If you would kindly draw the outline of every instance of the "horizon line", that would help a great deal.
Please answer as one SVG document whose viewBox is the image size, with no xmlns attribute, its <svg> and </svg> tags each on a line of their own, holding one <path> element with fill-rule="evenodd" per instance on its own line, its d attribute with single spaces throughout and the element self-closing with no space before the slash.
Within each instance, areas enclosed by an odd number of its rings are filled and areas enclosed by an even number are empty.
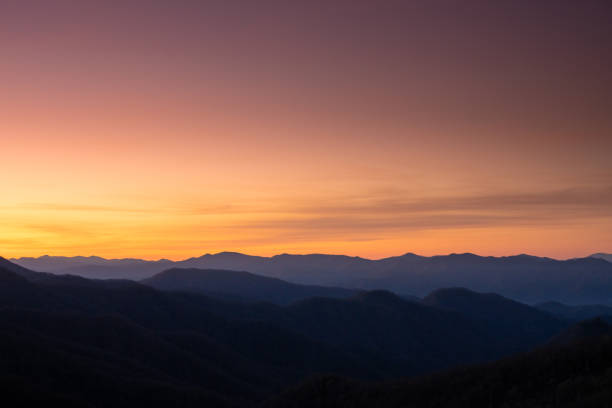
<svg viewBox="0 0 612 408">
<path fill-rule="evenodd" d="M 109 258 L 97 255 L 74 255 L 70 256 L 64 255 L 55 255 L 45 254 L 37 256 L 25 256 L 4 258 L 10 261 L 15 260 L 19 260 L 28 258 L 33 259 L 38 259 L 46 257 L 53 258 L 97 258 L 109 261 L 134 260 L 138 261 L 157 262 L 165 261 L 178 262 L 200 258 L 206 256 L 214 256 L 224 254 L 234 254 L 246 256 L 271 259 L 275 257 L 284 256 L 313 256 L 317 255 L 324 256 L 338 256 L 361 259 L 371 261 L 375 261 L 412 255 L 424 258 L 428 258 L 457 255 L 471 255 L 483 258 L 505 258 L 523 256 L 551 259 L 561 261 L 592 257 L 596 255 L 602 254 L 606 255 L 612 252 L 599 251 L 595 251 L 587 255 L 578 257 L 560 258 L 547 256 L 533 255 L 525 252 L 507 255 L 483 255 L 472 252 L 453 252 L 444 254 L 426 255 L 422 255 L 412 252 L 406 252 L 399 255 L 395 255 L 378 258 L 371 258 L 342 254 L 312 252 L 314 253 L 292 253 L 284 252 L 269 256 L 261 255 L 256 255 L 234 251 L 221 251 L 213 253 L 206 253 L 199 255 L 183 258 L 172 259 L 168 258 L 141 258 L 137 257 Z"/>
</svg>

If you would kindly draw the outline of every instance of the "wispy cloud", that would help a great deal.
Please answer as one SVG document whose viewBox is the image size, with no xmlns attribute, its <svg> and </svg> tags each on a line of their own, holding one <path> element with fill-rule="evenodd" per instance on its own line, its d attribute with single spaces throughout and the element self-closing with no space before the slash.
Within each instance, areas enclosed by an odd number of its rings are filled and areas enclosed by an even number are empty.
<svg viewBox="0 0 612 408">
<path fill-rule="evenodd" d="M 352 198 L 344 200 L 339 196 L 332 202 L 321 202 L 301 203 L 292 208 L 286 208 L 282 214 L 250 221 L 234 226 L 239 229 L 283 229 L 289 231 L 315 231 L 326 234 L 335 231 L 343 233 L 369 233 L 373 231 L 399 230 L 447 229 L 522 225 L 544 225 L 548 224 L 563 225 L 579 222 L 589 219 L 612 218 L 612 186 L 599 189 L 571 189 L 543 192 L 489 194 L 454 196 L 415 199 L 397 194 L 374 197 L 368 196 L 361 199 Z"/>
</svg>

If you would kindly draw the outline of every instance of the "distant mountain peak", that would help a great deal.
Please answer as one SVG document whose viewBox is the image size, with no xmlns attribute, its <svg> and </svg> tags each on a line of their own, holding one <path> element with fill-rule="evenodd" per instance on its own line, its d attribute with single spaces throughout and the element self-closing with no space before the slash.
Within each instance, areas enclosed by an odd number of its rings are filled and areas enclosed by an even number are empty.
<svg viewBox="0 0 612 408">
<path fill-rule="evenodd" d="M 463 252 L 465 253 L 452 253 L 447 256 L 451 257 L 455 257 L 474 258 L 481 258 L 483 257 L 476 254 L 468 252 Z"/>
<path fill-rule="evenodd" d="M 612 253 L 607 253 L 599 252 L 601 253 L 596 253 L 589 256 L 589 258 L 595 258 L 604 260 L 608 262 L 612 263 Z"/>
<path fill-rule="evenodd" d="M 423 256 L 416 254 L 412 252 L 407 252 L 400 256 L 403 258 L 415 258 L 419 259 L 424 258 Z"/>
<path fill-rule="evenodd" d="M 249 255 L 238 252 L 226 251 L 220 251 L 222 252 L 212 253 L 207 253 L 199 257 L 193 257 L 186 260 L 192 260 L 212 258 L 248 258 L 255 257 L 250 255 Z"/>
<path fill-rule="evenodd" d="M 239 252 L 231 251 L 222 251 L 215 254 L 213 255 L 226 256 L 250 256 Z"/>
<path fill-rule="evenodd" d="M 512 255 L 504 258 L 516 259 L 533 260 L 552 260 L 552 258 L 542 257 L 532 255 L 523 253 L 520 254 L 514 255 Z"/>
</svg>

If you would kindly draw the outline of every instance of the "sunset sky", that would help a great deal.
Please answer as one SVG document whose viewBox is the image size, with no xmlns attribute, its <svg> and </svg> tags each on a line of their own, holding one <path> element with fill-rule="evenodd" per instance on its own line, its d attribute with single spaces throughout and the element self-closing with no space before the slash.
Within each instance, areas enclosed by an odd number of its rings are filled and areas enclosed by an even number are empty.
<svg viewBox="0 0 612 408">
<path fill-rule="evenodd" d="M 610 1 L 438 1 L 316 1 L 9 1 L 0 2 L 0 256 L 79 255 L 178 259 L 226 250 L 266 256 L 281 253 L 338 253 L 376 258 L 412 252 L 427 255 L 466 251 L 486 255 L 529 254 L 565 258 L 612 251 L 612 6 Z"/>
</svg>

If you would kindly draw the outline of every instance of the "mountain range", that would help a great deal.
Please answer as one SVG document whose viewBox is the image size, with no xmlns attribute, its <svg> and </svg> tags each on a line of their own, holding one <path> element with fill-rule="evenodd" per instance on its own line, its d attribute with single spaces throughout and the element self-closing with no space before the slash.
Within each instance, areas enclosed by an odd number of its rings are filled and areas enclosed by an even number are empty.
<svg viewBox="0 0 612 408">
<path fill-rule="evenodd" d="M 611 332 L 603 319 L 574 324 L 567 311 L 580 307 L 561 304 L 530 306 L 494 293 L 481 293 L 458 287 L 436 289 L 420 299 L 398 295 L 385 290 L 357 290 L 297 284 L 250 273 L 215 269 L 171 268 L 143 281 L 89 279 L 77 276 L 33 271 L 0 258 L 0 379 L 0 388 L 7 398 L 18 397 L 26 405 L 90 406 L 92 401 L 101 406 L 133 407 L 145 404 L 152 407 L 169 405 L 234 407 L 285 406 L 406 406 L 405 402 L 432 397 L 432 387 L 439 387 L 439 406 L 461 406 L 461 402 L 479 399 L 478 384 L 484 382 L 493 389 L 493 398 L 501 398 L 515 370 L 526 370 L 525 380 L 515 379 L 517 394 L 507 397 L 529 402 L 532 395 L 547 400 L 550 387 L 529 370 L 550 374 L 549 358 L 555 358 L 560 371 L 555 387 L 569 378 L 566 366 L 581 369 L 572 362 L 575 344 L 587 337 L 605 338 Z M 608 381 L 599 370 L 599 362 L 591 362 L 593 381 Z M 604 306 L 580 312 L 580 316 L 607 311 Z M 529 394 L 528 383 L 537 384 L 539 394 Z M 536 351 L 497 362 L 492 361 L 532 350 Z M 577 389 L 589 396 L 578 384 L 572 384 L 568 392 Z M 452 367 L 486 363 L 462 369 Z M 563 346 L 565 354 L 554 351 Z"/>
<path fill-rule="evenodd" d="M 278 278 L 291 283 L 365 290 L 388 290 L 404 295 L 424 296 L 436 289 L 448 287 L 463 287 L 480 292 L 492 292 L 527 303 L 539 303 L 553 300 L 571 304 L 612 303 L 612 264 L 599 256 L 562 260 L 524 255 L 501 257 L 484 257 L 472 254 L 454 254 L 443 256 L 425 257 L 413 254 L 375 260 L 337 255 L 292 255 L 286 254 L 269 257 L 250 256 L 238 253 L 223 252 L 179 261 L 159 260 L 117 259 L 107 260 L 97 257 L 81 257 L 69 258 L 61 257 L 19 258 L 12 261 L 26 268 L 58 274 L 70 274 L 99 279 L 123 279 L 142 280 L 172 268 L 189 268 L 243 271 L 271 278 Z"/>
</svg>

